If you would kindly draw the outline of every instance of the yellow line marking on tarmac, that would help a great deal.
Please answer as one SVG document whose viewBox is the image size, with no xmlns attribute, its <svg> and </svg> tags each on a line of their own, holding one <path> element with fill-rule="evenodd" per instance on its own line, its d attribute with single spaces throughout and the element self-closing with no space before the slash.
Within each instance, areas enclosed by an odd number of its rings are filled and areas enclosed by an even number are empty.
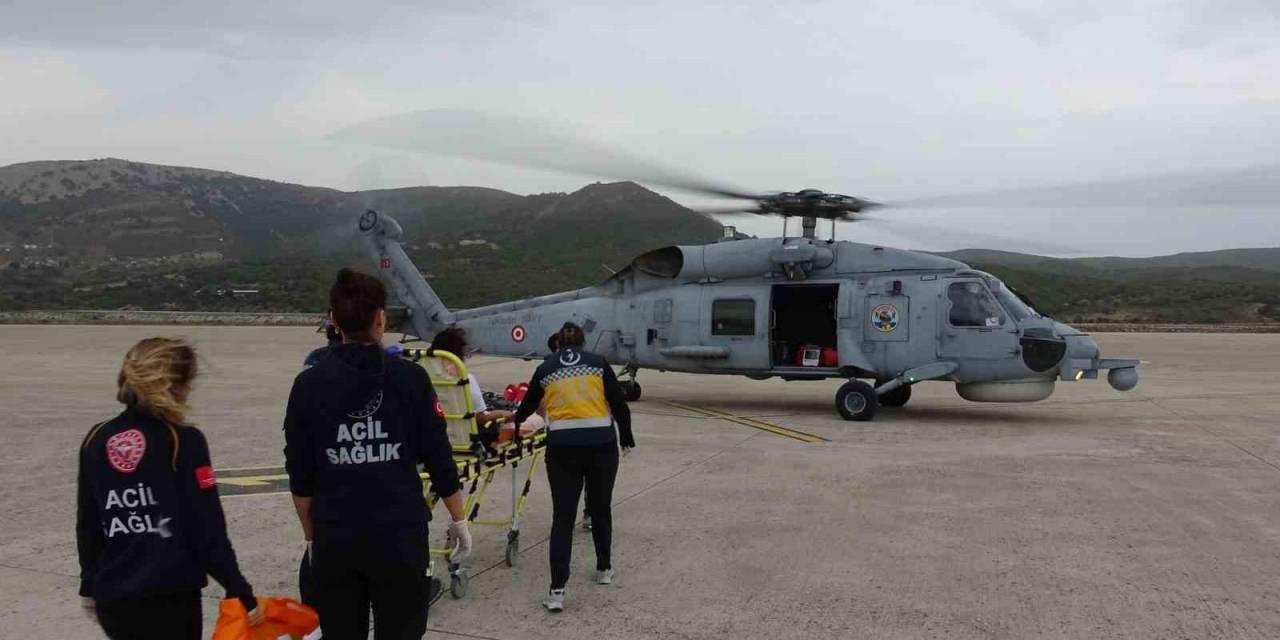
<svg viewBox="0 0 1280 640">
<path fill-rule="evenodd" d="M 826 438 L 750 418 L 734 415 L 716 410 L 697 407 L 669 401 L 663 401 L 669 406 L 700 414 L 729 421 L 738 424 L 808 443 L 829 442 Z"/>
<path fill-rule="evenodd" d="M 224 477 L 218 478 L 218 484 L 232 485 L 244 487 L 253 487 L 266 485 L 272 482 L 282 480 L 288 479 L 288 474 L 278 474 L 274 475 L 247 476 L 237 477 Z"/>
</svg>

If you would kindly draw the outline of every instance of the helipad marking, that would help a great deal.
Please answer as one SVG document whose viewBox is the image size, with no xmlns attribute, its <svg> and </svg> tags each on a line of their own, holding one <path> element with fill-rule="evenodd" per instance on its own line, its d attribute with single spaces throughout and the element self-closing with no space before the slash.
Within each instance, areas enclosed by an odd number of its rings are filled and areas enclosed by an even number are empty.
<svg viewBox="0 0 1280 640">
<path fill-rule="evenodd" d="M 279 465 L 267 466 L 232 468 L 217 470 L 220 493 L 223 497 L 229 497 L 253 495 L 288 494 L 288 476 L 284 467 Z"/>
<path fill-rule="evenodd" d="M 785 437 L 808 443 L 828 442 L 829 440 L 822 437 L 747 417 L 738 416 L 716 410 L 697 407 L 669 401 L 664 401 L 667 405 L 688 411 L 725 420 Z"/>
</svg>

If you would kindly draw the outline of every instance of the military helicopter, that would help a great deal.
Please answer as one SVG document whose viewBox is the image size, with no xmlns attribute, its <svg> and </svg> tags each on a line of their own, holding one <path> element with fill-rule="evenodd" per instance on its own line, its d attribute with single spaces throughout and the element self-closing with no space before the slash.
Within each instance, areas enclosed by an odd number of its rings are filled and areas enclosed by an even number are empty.
<svg viewBox="0 0 1280 640">
<path fill-rule="evenodd" d="M 948 257 L 834 239 L 835 220 L 856 221 L 882 203 L 813 189 L 756 195 L 650 170 L 647 181 L 744 201 L 737 209 L 784 219 L 782 237 L 739 239 L 732 232 L 715 244 L 658 248 L 641 255 L 597 286 L 470 309 L 451 310 L 437 295 L 402 248 L 402 227 L 391 217 L 369 209 L 359 217 L 358 230 L 383 279 L 404 306 L 405 336 L 428 338 L 447 326 L 465 327 L 472 343 L 481 353 L 528 358 L 546 356 L 545 338 L 569 320 L 581 325 L 588 336 L 588 348 L 622 367 L 624 391 L 632 402 L 642 396 L 637 374 L 642 369 L 794 380 L 844 379 L 835 397 L 835 407 L 844 420 L 869 421 L 881 406 L 900 407 L 908 403 L 913 385 L 933 380 L 953 383 L 960 396 L 974 402 L 1034 402 L 1050 397 L 1057 382 L 1095 379 L 1105 370 L 1110 387 L 1124 392 L 1137 386 L 1139 360 L 1104 358 L 1091 336 L 1038 313 L 1030 303 L 995 277 Z M 510 160 L 511 147 L 487 156 L 443 145 L 452 154 Z M 787 235 L 786 220 L 801 218 L 800 236 Z M 818 238 L 819 220 L 832 221 L 832 237 Z"/>
</svg>

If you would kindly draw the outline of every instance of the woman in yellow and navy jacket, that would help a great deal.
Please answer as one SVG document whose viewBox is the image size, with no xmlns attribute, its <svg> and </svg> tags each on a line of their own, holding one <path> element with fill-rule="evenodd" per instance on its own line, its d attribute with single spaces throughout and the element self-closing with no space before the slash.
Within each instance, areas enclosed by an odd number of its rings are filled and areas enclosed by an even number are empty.
<svg viewBox="0 0 1280 640">
<path fill-rule="evenodd" d="M 518 425 L 533 414 L 545 398 L 548 427 L 546 466 L 553 502 L 553 522 L 550 540 L 551 586 L 544 606 L 553 611 L 563 610 L 565 589 L 569 577 L 573 527 L 580 495 L 585 484 L 597 562 L 595 581 L 599 584 L 611 584 L 613 577 L 611 562 L 611 495 L 618 468 L 619 444 L 625 452 L 634 447 L 630 413 L 613 370 L 603 357 L 582 350 L 585 338 L 582 328 L 567 322 L 560 332 L 560 350 L 549 355 L 537 369 L 514 420 Z"/>
</svg>

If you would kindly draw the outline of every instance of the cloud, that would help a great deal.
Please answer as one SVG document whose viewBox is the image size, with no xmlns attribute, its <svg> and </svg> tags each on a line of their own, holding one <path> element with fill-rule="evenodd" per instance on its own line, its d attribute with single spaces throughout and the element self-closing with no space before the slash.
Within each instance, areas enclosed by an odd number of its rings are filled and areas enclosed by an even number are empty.
<svg viewBox="0 0 1280 640">
<path fill-rule="evenodd" d="M 385 154 L 327 142 L 326 134 L 355 123 L 412 111 L 462 109 L 560 121 L 581 135 L 657 163 L 754 190 L 817 187 L 877 199 L 1206 167 L 1243 166 L 1280 157 L 1280 131 L 1273 122 L 1280 93 L 1280 31 L 1275 0 L 1079 0 L 967 0 L 737 0 L 595 3 L 541 0 L 447 0 L 443 2 L 211 2 L 140 0 L 122 3 L 10 0 L 0 10 L 0 164 L 25 160 L 109 156 L 222 169 L 275 179 L 338 187 L 353 187 L 353 168 Z M 473 184 L 526 192 L 572 190 L 588 178 L 401 152 L 413 161 L 383 161 L 385 175 L 429 176 L 433 184 Z"/>
<path fill-rule="evenodd" d="M 309 0 L 305 2 L 263 2 L 259 0 L 131 0 L 114 4 L 89 0 L 9 0 L 4 7 L 0 42 L 81 49 L 174 49 L 207 51 L 240 58 L 262 52 L 286 56 L 305 56 L 314 48 L 331 47 L 353 42 L 370 42 L 388 39 L 407 41 L 413 37 L 425 37 L 450 26 L 451 22 L 480 18 L 496 10 L 516 15 L 528 13 L 521 3 L 508 0 L 434 0 L 430 2 L 392 1 L 369 3 L 340 0 Z"/>
</svg>

